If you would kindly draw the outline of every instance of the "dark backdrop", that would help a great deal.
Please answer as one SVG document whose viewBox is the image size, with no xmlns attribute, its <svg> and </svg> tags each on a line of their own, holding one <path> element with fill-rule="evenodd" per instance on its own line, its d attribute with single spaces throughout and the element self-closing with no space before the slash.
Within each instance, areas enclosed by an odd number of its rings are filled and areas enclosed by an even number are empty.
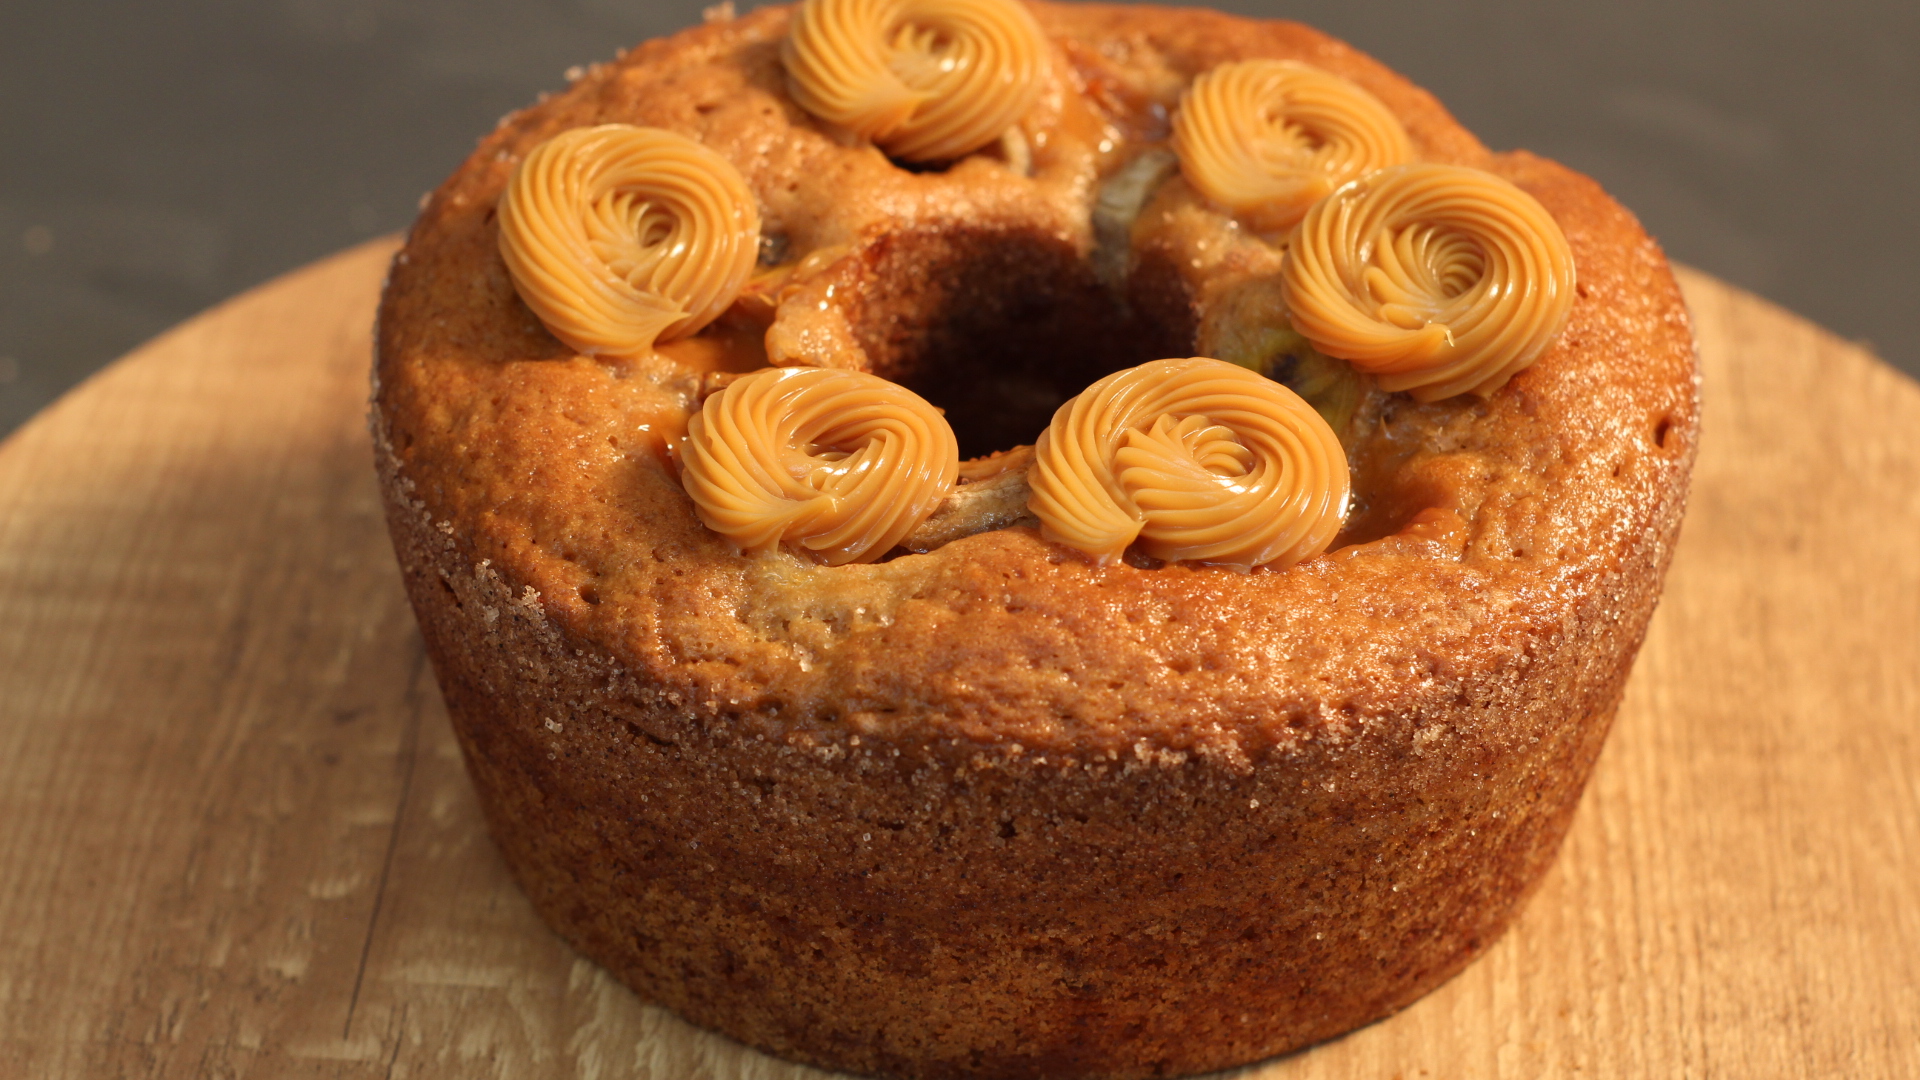
<svg viewBox="0 0 1920 1080">
<path fill-rule="evenodd" d="M 564 69 L 699 20 L 700 0 L 122 0 L 0 0 L 0 435 L 92 371 L 160 330 L 252 284 L 409 221 L 419 196 L 449 173 L 498 116 L 562 85 Z M 1920 374 L 1920 4 L 1910 0 L 1288 0 L 1224 0 L 1229 11 L 1306 20 L 1358 45 L 1431 89 L 1494 148 L 1528 147 L 1594 175 L 1647 223 L 1673 256 L 1783 303 Z"/>
</svg>

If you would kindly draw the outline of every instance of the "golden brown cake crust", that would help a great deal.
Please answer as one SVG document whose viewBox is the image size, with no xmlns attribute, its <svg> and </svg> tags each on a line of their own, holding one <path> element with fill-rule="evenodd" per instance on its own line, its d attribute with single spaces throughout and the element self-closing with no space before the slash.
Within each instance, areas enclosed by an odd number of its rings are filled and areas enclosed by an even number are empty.
<svg viewBox="0 0 1920 1080">
<path fill-rule="evenodd" d="M 1041 109 L 1055 110 L 1059 145 L 1036 148 L 1031 177 L 984 157 L 921 174 L 834 139 L 784 99 L 777 58 L 787 12 L 772 8 L 646 44 L 502 125 L 431 199 L 395 264 L 381 312 L 373 424 L 396 550 L 492 831 L 543 918 L 647 998 L 773 1053 L 855 1071 L 924 1076 L 1170 1076 L 1251 1060 L 1328 1037 L 1402 1007 L 1464 965 L 1498 934 L 1552 858 L 1610 722 L 1677 534 L 1698 427 L 1696 369 L 1686 312 L 1663 258 L 1635 221 L 1586 178 L 1526 153 L 1490 155 L 1420 89 L 1310 28 L 1181 9 L 1040 5 L 1035 9 L 1065 62 Z M 956 306 L 928 265 L 1017 278 L 1020 264 L 1081 266 L 1092 243 L 1086 206 L 1115 157 L 1098 140 L 1151 127 L 1155 105 L 1214 62 L 1253 56 L 1303 59 L 1356 80 L 1403 118 L 1423 159 L 1488 167 L 1539 198 L 1568 234 L 1580 280 L 1569 327 L 1546 356 L 1493 397 L 1422 405 L 1394 396 L 1354 452 L 1358 507 L 1335 551 L 1279 573 L 1127 562 L 1100 568 L 1016 525 L 878 564 L 824 568 L 781 553 L 743 559 L 697 521 L 664 450 L 700 382 L 665 359 L 616 364 L 572 356 L 520 305 L 496 253 L 491 209 L 517 157 L 559 129 L 617 120 L 692 134 L 734 162 L 765 201 L 766 227 L 798 251 L 855 250 L 817 283 L 858 286 L 826 322 L 806 322 L 799 303 L 774 315 L 769 348 L 841 346 L 881 373 L 941 344 L 923 312 Z M 1211 278 L 1172 276 L 1167 304 L 1204 305 Z M 1113 127 L 1085 126 L 1084 100 Z M 1041 335 L 1082 333 L 1070 316 Z"/>
</svg>

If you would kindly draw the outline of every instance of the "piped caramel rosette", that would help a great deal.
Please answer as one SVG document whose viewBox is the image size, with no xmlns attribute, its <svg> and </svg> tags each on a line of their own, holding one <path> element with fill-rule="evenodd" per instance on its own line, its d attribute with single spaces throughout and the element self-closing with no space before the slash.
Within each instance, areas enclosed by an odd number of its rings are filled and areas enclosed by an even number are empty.
<svg viewBox="0 0 1920 1080">
<path fill-rule="evenodd" d="M 681 445 L 682 481 L 703 523 L 749 553 L 785 542 L 809 552 L 830 565 L 879 559 L 926 519 L 953 489 L 958 473 L 958 446 L 951 428 L 939 411 L 912 391 L 875 376 L 843 369 L 766 368 L 740 378 L 709 398 L 691 419 Z"/>
<path fill-rule="evenodd" d="M 756 199 L 733 164 L 694 140 L 662 129 L 613 124 L 565 131 L 533 149 L 514 172 L 499 203 L 499 248 L 521 298 L 555 336 L 583 354 L 627 359 L 647 353 L 656 343 L 694 334 L 722 313 L 746 283 L 756 264 L 760 225 Z"/>
<path fill-rule="evenodd" d="M 1320 69 L 1294 61 L 1257 59 L 1221 64 L 1193 80 L 1173 120 L 1173 144 L 1186 180 L 1206 197 L 1233 211 L 1259 231 L 1290 228 L 1317 202 L 1341 184 L 1372 171 L 1412 161 L 1413 147 L 1401 123 L 1380 101 L 1354 83 Z"/>
<path fill-rule="evenodd" d="M 807 111 L 873 142 L 894 158 L 915 162 L 950 161 L 994 142 L 1035 105 L 1048 54 L 1045 37 L 1033 17 L 1018 0 L 806 0 L 795 11 L 782 54 L 793 98 Z"/>
<path fill-rule="evenodd" d="M 1294 233 L 1282 268 L 1283 291 L 1293 325 L 1322 351 L 1375 376 L 1383 390 L 1408 392 L 1423 402 L 1468 392 L 1488 396 L 1540 356 L 1564 326 L 1575 294 L 1575 266 L 1561 227 L 1538 201 L 1508 181 L 1477 169 L 1420 163 L 1377 173 L 1345 186 L 1311 209 Z"/>
<path fill-rule="evenodd" d="M 1029 504 L 1047 539 L 1073 547 L 1104 564 L 1136 542 L 1154 558 L 1219 564 L 1245 569 L 1261 566 L 1284 568 L 1325 550 L 1342 525 L 1349 497 L 1349 474 L 1344 452 L 1329 424 L 1294 392 L 1244 368 L 1209 358 L 1158 360 L 1105 377 L 1062 406 L 1036 444 Z"/>
</svg>

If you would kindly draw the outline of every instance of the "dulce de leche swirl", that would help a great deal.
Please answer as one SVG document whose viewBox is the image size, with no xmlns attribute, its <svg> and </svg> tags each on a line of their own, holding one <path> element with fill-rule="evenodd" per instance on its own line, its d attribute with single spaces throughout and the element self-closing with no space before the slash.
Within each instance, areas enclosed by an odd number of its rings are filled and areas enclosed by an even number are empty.
<svg viewBox="0 0 1920 1080">
<path fill-rule="evenodd" d="M 1575 295 L 1575 266 L 1564 231 L 1538 201 L 1501 177 L 1466 167 L 1418 163 L 1380 172 L 1347 185 L 1311 209 L 1294 233 L 1282 268 L 1283 293 L 1293 325 L 1319 349 L 1375 376 L 1381 387 L 1430 402 L 1469 391 L 1486 397 L 1539 357 L 1564 326 Z"/>
<path fill-rule="evenodd" d="M 1156 361 L 1107 376 L 1062 406 L 1036 444 L 1029 507 L 1041 520 L 1045 538 L 1079 549 L 1104 564 L 1137 540 L 1148 554 L 1159 559 L 1197 561 L 1246 568 L 1267 565 L 1283 568 L 1325 550 L 1341 526 L 1349 498 L 1349 470 L 1339 439 L 1315 410 L 1287 388 L 1245 368 L 1207 357 Z"/>
<path fill-rule="evenodd" d="M 1313 204 L 1342 183 L 1372 171 L 1411 161 L 1414 152 L 1402 124 L 1380 101 L 1354 83 L 1320 69 L 1294 61 L 1257 59 L 1221 64 L 1198 77 L 1187 91 L 1173 122 L 1173 142 L 1185 178 L 1206 197 L 1234 211 L 1259 230 L 1279 230 L 1295 224 Z"/>
<path fill-rule="evenodd" d="M 920 162 L 954 159 L 995 141 L 1036 103 L 1046 60 L 1046 38 L 1031 14 L 1018 0 L 806 0 L 795 11 L 782 54 L 794 99 L 807 111 L 873 141 L 894 158 Z"/>
<path fill-rule="evenodd" d="M 583 354 L 628 358 L 644 354 L 657 342 L 693 334 L 726 310 L 755 267 L 760 224 L 755 198 L 732 163 L 692 139 L 661 129 L 614 124 L 568 130 L 532 149 L 513 174 L 499 204 L 499 248 L 520 296 L 555 336 Z"/>
<path fill-rule="evenodd" d="M 939 411 L 908 389 L 872 375 L 844 369 L 766 368 L 742 377 L 708 399 L 691 419 L 681 447 L 682 481 L 703 523 L 747 551 L 763 550 L 784 541 L 809 550 L 831 565 L 878 559 L 929 516 L 955 486 L 959 451 L 952 429 Z"/>
</svg>

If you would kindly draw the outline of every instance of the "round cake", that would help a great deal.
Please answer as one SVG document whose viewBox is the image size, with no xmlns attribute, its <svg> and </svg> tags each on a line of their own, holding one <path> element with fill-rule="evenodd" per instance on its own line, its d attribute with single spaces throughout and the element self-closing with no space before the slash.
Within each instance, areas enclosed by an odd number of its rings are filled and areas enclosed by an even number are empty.
<svg viewBox="0 0 1920 1080">
<path fill-rule="evenodd" d="M 1590 180 L 1534 155 L 1489 152 L 1423 91 L 1351 48 L 1304 26 L 1181 9 L 954 0 L 814 0 L 706 24 L 638 47 L 503 123 L 428 201 L 394 264 L 380 311 L 371 429 L 403 576 L 493 837 L 542 919 L 648 1001 L 776 1055 L 851 1072 L 916 1077 L 1171 1077 L 1302 1048 L 1396 1011 L 1458 971 L 1500 934 L 1553 859 L 1613 717 L 1677 535 L 1698 430 L 1697 372 L 1687 313 L 1658 246 Z M 1216 503 L 1262 499 L 1245 536 L 1193 530 L 1192 476 Z M 1311 167 L 1274 172 L 1264 138 Z M 621 229 L 643 238 L 638 257 L 608 247 Z"/>
</svg>

